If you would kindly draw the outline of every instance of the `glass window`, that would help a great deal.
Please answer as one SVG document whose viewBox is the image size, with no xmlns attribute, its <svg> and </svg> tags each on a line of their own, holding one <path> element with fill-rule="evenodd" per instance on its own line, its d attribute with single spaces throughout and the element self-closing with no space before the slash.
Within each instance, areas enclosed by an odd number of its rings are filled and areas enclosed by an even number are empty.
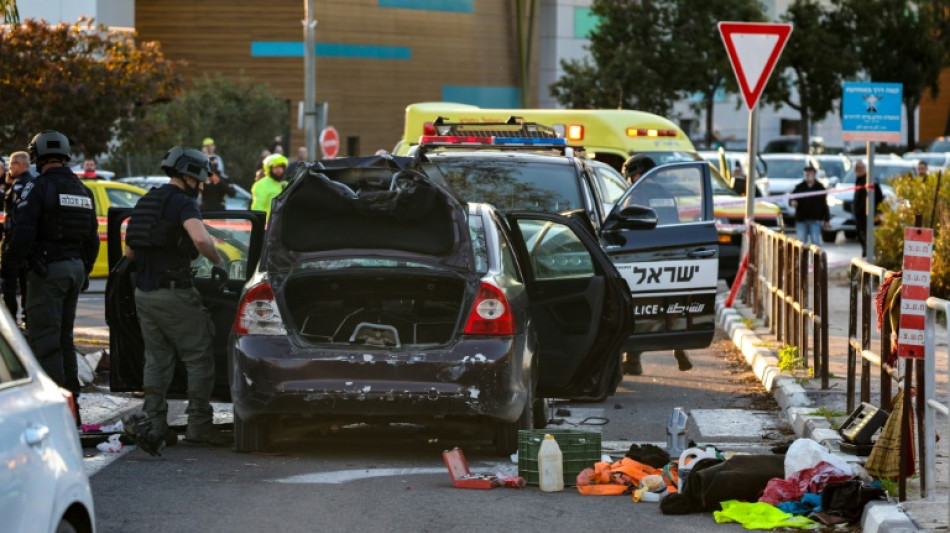
<svg viewBox="0 0 950 533">
<path fill-rule="evenodd" d="M 695 167 L 673 166 L 675 167 L 661 167 L 642 177 L 632 186 L 629 193 L 621 202 L 621 209 L 631 205 L 638 205 L 653 208 L 658 214 L 658 226 L 703 221 L 703 178 L 701 170 Z"/>
<path fill-rule="evenodd" d="M 246 269 L 249 252 L 252 225 L 251 221 L 241 218 L 230 218 L 228 219 L 212 219 L 204 220 L 204 224 L 218 252 L 228 269 L 230 279 L 247 279 Z M 212 264 L 203 256 L 199 255 L 192 263 L 192 267 L 196 269 L 196 278 L 210 278 Z"/>
<path fill-rule="evenodd" d="M 486 235 L 483 218 L 479 215 L 469 217 L 469 227 L 470 239 L 472 243 L 475 261 L 475 271 L 479 273 L 484 273 L 488 271 L 488 251 Z"/>
<path fill-rule="evenodd" d="M 573 165 L 530 162 L 515 159 L 501 160 L 482 158 L 462 159 L 438 158 L 436 165 L 448 184 L 462 201 L 488 203 L 502 210 L 528 210 L 549 213 L 556 213 L 568 210 L 585 208 Z"/>
<path fill-rule="evenodd" d="M 535 279 L 542 280 L 569 278 L 581 278 L 594 276 L 593 260 L 582 240 L 567 226 L 559 223 L 532 219 L 523 219 L 518 221 L 526 246 L 531 268 Z"/>
<path fill-rule="evenodd" d="M 138 192 L 115 188 L 107 188 L 106 190 L 110 205 L 107 207 L 127 208 L 131 208 L 135 206 L 138 201 L 142 196 Z"/>
<path fill-rule="evenodd" d="M 8 383 L 28 378 L 28 374 L 20 359 L 7 342 L 6 339 L 0 336 L 0 387 Z"/>
</svg>

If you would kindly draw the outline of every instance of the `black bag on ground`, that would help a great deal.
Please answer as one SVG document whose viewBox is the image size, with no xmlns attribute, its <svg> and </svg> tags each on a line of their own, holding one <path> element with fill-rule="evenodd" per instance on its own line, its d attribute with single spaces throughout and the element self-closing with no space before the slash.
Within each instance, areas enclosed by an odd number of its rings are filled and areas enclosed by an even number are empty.
<svg viewBox="0 0 950 533">
<path fill-rule="evenodd" d="M 844 481 L 828 483 L 822 491 L 821 496 L 821 506 L 824 513 L 840 517 L 851 523 L 855 523 L 860 520 L 864 509 L 868 502 L 876 500 L 886 499 L 886 491 L 882 488 L 867 484 L 856 478 Z"/>
<path fill-rule="evenodd" d="M 663 514 L 685 514 L 720 510 L 719 502 L 731 500 L 755 502 L 772 478 L 785 478 L 784 465 L 785 455 L 737 455 L 726 461 L 715 459 L 704 459 L 698 460 L 683 484 L 683 490 L 679 493 L 670 494 L 661 500 L 660 509 Z"/>
</svg>

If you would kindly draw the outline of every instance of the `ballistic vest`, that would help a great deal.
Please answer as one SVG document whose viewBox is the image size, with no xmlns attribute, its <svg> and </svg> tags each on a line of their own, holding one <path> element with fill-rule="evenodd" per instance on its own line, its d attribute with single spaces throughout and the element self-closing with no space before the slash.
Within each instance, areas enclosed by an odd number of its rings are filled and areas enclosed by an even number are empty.
<svg viewBox="0 0 950 533">
<path fill-rule="evenodd" d="M 134 249 L 163 249 L 169 252 L 191 258 L 197 256 L 197 251 L 182 224 L 170 221 L 165 216 L 165 204 L 171 196 L 180 191 L 166 187 L 161 187 L 150 191 L 137 202 L 129 221 L 126 237 L 126 243 Z"/>
<path fill-rule="evenodd" d="M 45 194 L 45 205 L 37 232 L 37 246 L 47 260 L 56 260 L 82 258 L 82 246 L 98 223 L 91 193 L 72 173 L 66 174 L 49 172 L 43 176 L 47 182 Z M 83 258 L 92 262 L 95 258 Z"/>
</svg>

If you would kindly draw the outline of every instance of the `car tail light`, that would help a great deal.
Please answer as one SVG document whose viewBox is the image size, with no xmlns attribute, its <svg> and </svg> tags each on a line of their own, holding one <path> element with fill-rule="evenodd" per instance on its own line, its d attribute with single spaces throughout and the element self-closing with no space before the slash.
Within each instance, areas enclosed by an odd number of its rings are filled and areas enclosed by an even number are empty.
<svg viewBox="0 0 950 533">
<path fill-rule="evenodd" d="M 569 141 L 580 141 L 584 139 L 584 126 L 580 124 L 569 124 L 567 127 L 567 131 L 566 136 Z"/>
<path fill-rule="evenodd" d="M 428 136 L 433 136 L 438 134 L 436 128 L 432 122 L 426 122 L 423 126 L 423 135 Z"/>
<path fill-rule="evenodd" d="M 477 294 L 464 330 L 464 334 L 471 335 L 514 335 L 514 321 L 508 301 L 501 289 L 486 282 L 482 282 Z"/>
<path fill-rule="evenodd" d="M 64 388 L 60 387 L 60 392 L 66 400 L 75 422 L 79 425 L 79 418 L 78 407 L 73 394 L 68 390 Z"/>
<path fill-rule="evenodd" d="M 267 335 L 286 335 L 286 331 L 276 302 L 274 293 L 269 283 L 261 282 L 249 288 L 240 303 L 235 318 L 234 329 L 237 334 Z"/>
</svg>

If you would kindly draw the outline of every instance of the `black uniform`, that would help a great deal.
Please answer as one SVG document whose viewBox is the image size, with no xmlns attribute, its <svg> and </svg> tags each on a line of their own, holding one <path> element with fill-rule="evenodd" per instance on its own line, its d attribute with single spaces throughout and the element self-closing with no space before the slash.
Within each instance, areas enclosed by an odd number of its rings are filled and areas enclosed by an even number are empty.
<svg viewBox="0 0 950 533">
<path fill-rule="evenodd" d="M 67 166 L 50 168 L 24 187 L 15 215 L 15 223 L 3 261 L 4 270 L 28 266 L 28 289 L 26 302 L 27 330 L 33 352 L 49 376 L 78 397 L 79 391 L 73 332 L 78 296 L 94 264 L 99 249 L 98 228 L 93 194 Z"/>
<path fill-rule="evenodd" d="M 12 184 L 10 184 L 4 193 L 3 205 L 4 215 L 3 232 L 5 236 L 11 236 L 15 223 L 15 216 L 16 208 L 20 202 L 23 189 L 33 181 L 33 177 L 29 171 L 24 171 L 17 176 Z M 19 290 L 22 307 L 25 311 L 25 303 L 27 287 L 27 274 L 26 269 L 22 268 L 17 269 L 9 268 L 12 278 L 3 278 L 3 300 L 12 317 L 16 319 L 18 309 L 17 294 Z M 6 250 L 9 246 L 9 238 L 5 238 L 2 247 L 4 261 L 7 256 Z M 1 266 L 0 272 L 5 271 Z"/>
<path fill-rule="evenodd" d="M 866 255 L 866 242 L 867 234 L 866 230 L 867 218 L 867 205 L 868 189 L 860 188 L 854 192 L 852 206 L 852 210 L 855 219 L 857 238 L 862 248 L 862 256 Z M 875 214 L 883 200 L 882 194 L 879 185 L 873 184 L 874 198 Z M 863 176 L 856 176 L 855 187 L 864 187 L 867 183 L 867 174 Z"/>
</svg>

